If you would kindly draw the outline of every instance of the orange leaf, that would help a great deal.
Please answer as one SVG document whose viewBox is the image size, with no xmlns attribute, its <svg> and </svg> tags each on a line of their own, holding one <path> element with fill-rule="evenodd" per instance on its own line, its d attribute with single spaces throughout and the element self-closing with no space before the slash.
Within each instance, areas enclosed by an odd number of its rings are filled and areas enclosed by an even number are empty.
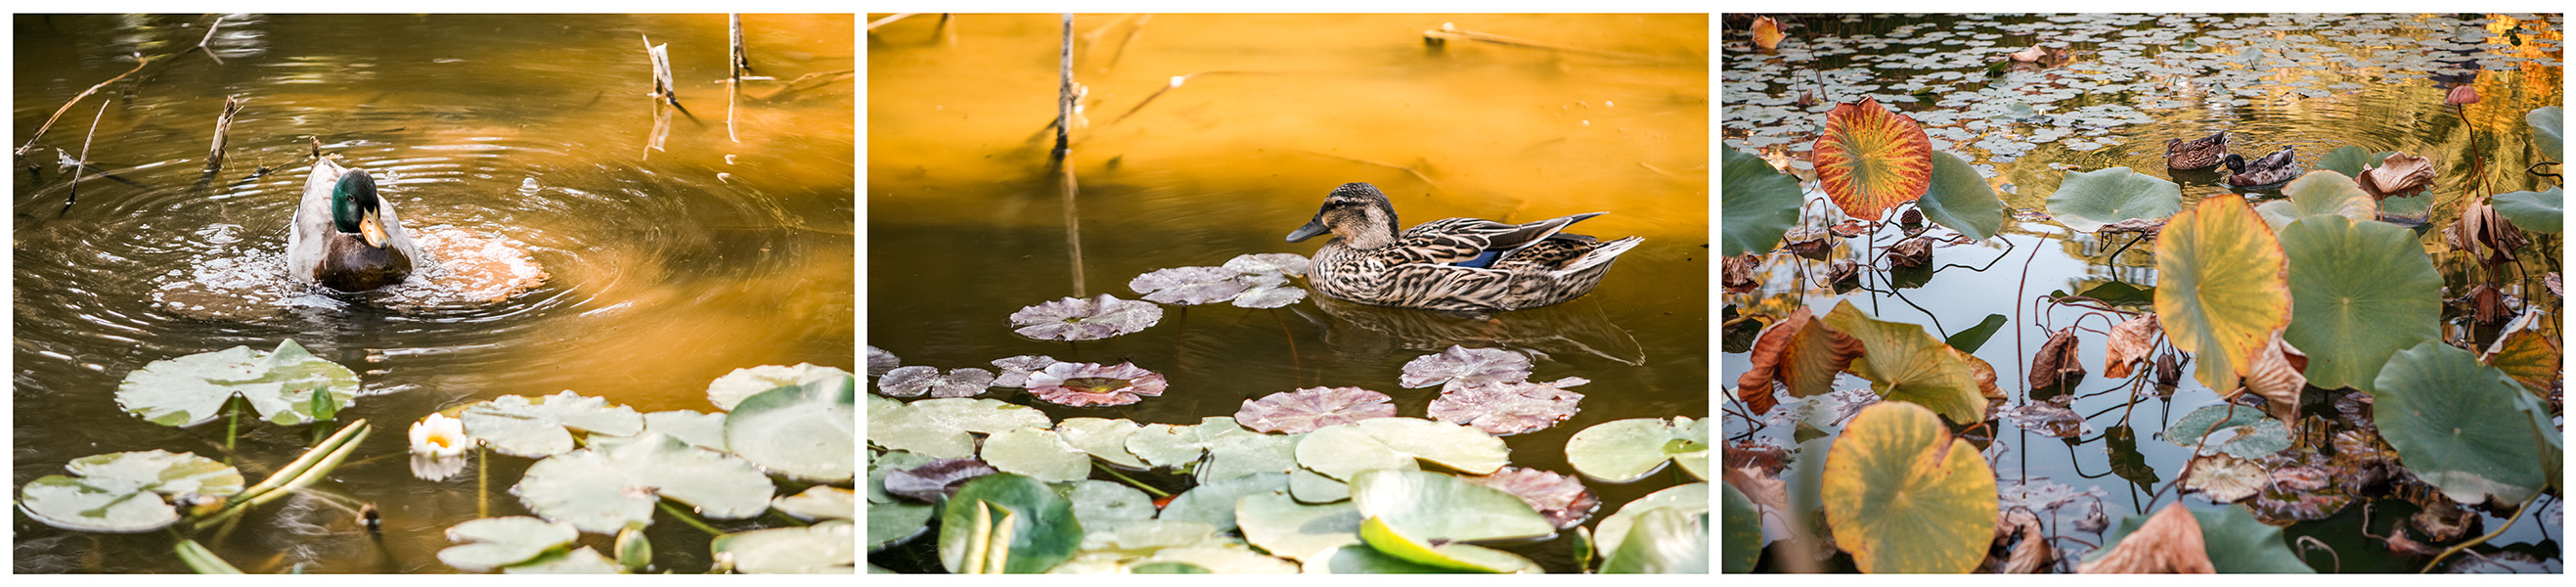
<svg viewBox="0 0 2576 587">
<path fill-rule="evenodd" d="M 2274 332 L 2266 345 L 2255 354 L 2244 382 L 2246 390 L 2266 398 L 2267 412 L 2287 424 L 2297 425 L 2296 414 L 2302 392 L 2307 380 L 2303 373 L 2305 355 L 2285 342 L 2279 332 Z"/>
<path fill-rule="evenodd" d="M 1861 341 L 1836 331 L 1813 318 L 1810 310 L 1802 306 L 1762 335 L 1748 354 L 1753 366 L 1738 381 L 1738 394 L 1757 414 L 1766 413 L 1776 402 L 1770 385 L 1775 380 L 1785 385 L 1794 397 L 1807 397 L 1832 392 L 1833 378 L 1866 350 Z"/>
<path fill-rule="evenodd" d="M 1775 50 L 1778 45 L 1785 35 L 1781 32 L 1777 21 L 1768 17 L 1759 17 L 1753 23 L 1753 40 L 1756 46 L 1766 51 Z"/>
<path fill-rule="evenodd" d="M 1836 205 L 1850 216 L 1869 221 L 1881 220 L 1887 209 L 1919 197 L 1928 189 L 1933 165 L 1929 137 L 1913 119 L 1895 112 L 1868 98 L 1858 103 L 1839 104 L 1828 114 L 1826 127 L 1811 150 L 1811 162 L 1824 189 Z"/>
<path fill-rule="evenodd" d="M 2165 507 L 2100 558 L 2077 566 L 2080 573 L 2216 573 L 2209 559 L 2197 520 L 2179 500 Z"/>
<path fill-rule="evenodd" d="M 2112 378 L 2125 378 L 2132 375 L 2135 363 L 2144 361 L 2153 348 L 2155 339 L 2162 331 L 2155 315 L 2148 314 L 2115 325 L 2109 332 L 2105 359 L 2104 376 Z"/>
</svg>

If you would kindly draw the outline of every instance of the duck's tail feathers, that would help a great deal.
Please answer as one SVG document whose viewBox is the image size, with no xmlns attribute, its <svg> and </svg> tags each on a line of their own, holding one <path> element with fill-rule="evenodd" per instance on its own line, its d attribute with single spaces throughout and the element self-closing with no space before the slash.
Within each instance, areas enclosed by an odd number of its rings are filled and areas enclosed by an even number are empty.
<svg viewBox="0 0 2576 587">
<path fill-rule="evenodd" d="M 1602 243 L 1566 265 L 1557 272 L 1566 275 L 1578 274 L 1608 265 L 1620 255 L 1642 243 L 1642 237 L 1632 236 Z"/>
<path fill-rule="evenodd" d="M 1519 225 L 1510 231 L 1489 236 L 1487 250 L 1500 251 L 1506 256 L 1553 237 L 1557 237 L 1565 229 L 1575 223 L 1608 212 L 1594 212 L 1573 215 Z"/>
</svg>

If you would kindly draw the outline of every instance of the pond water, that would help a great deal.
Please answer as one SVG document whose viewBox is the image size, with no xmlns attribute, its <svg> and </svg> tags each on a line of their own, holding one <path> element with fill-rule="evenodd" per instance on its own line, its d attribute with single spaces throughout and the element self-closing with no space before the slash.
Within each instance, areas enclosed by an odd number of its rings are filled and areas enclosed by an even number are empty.
<svg viewBox="0 0 2576 587">
<path fill-rule="evenodd" d="M 1303 387 L 1358 386 L 1392 395 L 1399 416 L 1420 417 L 1438 389 L 1401 389 L 1396 378 L 1407 361 L 1456 345 L 1524 350 L 1536 356 L 1534 380 L 1586 377 L 1579 414 L 1551 428 L 1507 437 L 1512 465 L 1572 474 L 1563 446 L 1577 430 L 1621 418 L 1705 417 L 1708 412 L 1707 22 L 1701 16 L 1079 15 L 1074 79 L 1089 88 L 1068 163 L 1079 191 L 1068 201 L 1048 161 L 1058 88 L 1061 19 L 1056 15 L 922 16 L 893 22 L 869 33 L 868 345 L 898 355 L 903 365 L 992 368 L 992 360 L 1036 353 L 1067 361 L 1134 364 L 1167 376 L 1169 391 L 1128 406 L 1061 408 L 1008 388 L 981 396 L 1042 408 L 1050 418 L 1095 417 L 1182 425 L 1234 414 L 1244 401 Z M 1006 318 L 1021 308 L 1070 296 L 1140 297 L 1128 280 L 1159 268 L 1216 265 L 1250 252 L 1312 255 L 1325 239 L 1290 244 L 1282 238 L 1313 217 L 1325 194 L 1344 182 L 1369 182 L 1389 194 L 1403 226 L 1453 216 L 1525 222 L 1584 212 L 1610 212 L 1570 230 L 1602 238 L 1643 236 L 1590 295 L 1557 306 L 1495 314 L 1491 321 L 1346 303 L 1313 296 L 1287 307 L 1167 306 L 1159 326 L 1105 340 L 1070 343 L 1021 338 Z M 1603 503 L 1594 520 L 1632 500 L 1694 479 L 1670 467 L 1638 482 L 1588 484 Z M 907 573 L 938 569 L 934 538 L 872 554 L 871 563 Z M 1444 25 L 1547 42 L 1558 50 L 1458 41 L 1427 47 L 1424 32 Z M 1573 569 L 1568 537 L 1504 547 L 1557 572 Z M 1156 473 L 1141 478 L 1170 490 L 1187 487 L 1187 477 Z"/>
<path fill-rule="evenodd" d="M 475 470 L 438 483 L 416 480 L 406 462 L 405 426 L 431 412 L 504 395 L 542 396 L 569 389 L 644 410 L 713 410 L 704 394 L 710 381 L 740 367 L 807 362 L 850 368 L 853 360 L 853 93 L 845 72 L 853 68 L 853 16 L 743 16 L 747 56 L 758 73 L 780 81 L 745 83 L 732 142 L 726 133 L 727 19 L 723 15 L 663 16 L 226 16 L 208 39 L 209 16 L 17 16 L 13 145 L 35 144 L 14 166 L 14 486 L 61 470 L 66 460 L 99 453 L 161 449 L 232 461 L 255 480 L 300 454 L 314 437 L 306 428 L 247 423 L 231 453 L 221 423 L 183 430 L 150 424 L 120 411 L 114 397 L 120 379 L 149 362 L 246 344 L 263 351 L 288 338 L 361 374 L 365 395 L 339 419 L 369 418 L 377 431 L 328 481 L 261 513 L 210 548 L 247 572 L 448 572 L 433 555 L 450 544 L 443 530 L 476 517 L 527 514 L 507 490 L 531 461 L 493 455 L 490 496 L 478 496 Z M 365 296 L 317 296 L 283 284 L 286 224 L 305 182 L 313 145 L 371 173 L 411 228 L 450 266 L 428 283 Z M 16 572 L 185 572 L 164 534 L 111 535 L 58 531 L 17 516 Z M 655 150 L 651 66 L 639 35 L 669 46 L 681 106 Z M 708 535 L 677 522 L 651 527 L 660 569 L 706 570 Z M 80 91 L 136 67 L 137 58 L 191 50 L 204 38 L 209 51 L 170 56 L 72 106 L 41 138 L 37 127 Z M 227 95 L 243 97 L 221 171 L 203 175 L 212 132 Z M 541 283 L 510 283 L 497 274 L 508 262 L 543 271 Z M 67 161 L 85 150 L 93 166 L 72 198 Z M 354 508 L 367 502 L 383 512 L 380 537 L 360 527 Z M 811 72 L 810 87 L 781 95 L 787 81 Z M 717 523 L 729 531 L 777 524 L 756 520 Z M 583 541 L 607 552 L 607 538 L 591 534 Z"/>
<path fill-rule="evenodd" d="M 1759 51 L 1744 33 L 1752 19 L 1727 20 L 1723 54 L 1722 140 L 1726 147 L 1761 156 L 1806 182 L 1805 227 L 1821 227 L 1841 220 L 1816 182 L 1809 152 L 1834 105 L 1871 98 L 1921 122 L 1934 148 L 1972 163 L 2007 208 L 2002 235 L 1979 243 L 1936 245 L 1933 271 L 1883 271 L 1862 260 L 1863 287 L 1839 294 L 1821 278 L 1826 264 L 1777 251 L 1765 257 L 1749 292 L 1721 294 L 1726 310 L 1770 325 L 1802 306 L 1821 317 L 1844 301 L 1877 318 L 1921 325 L 1935 337 L 1961 332 L 1994 315 L 2007 321 L 1974 355 L 1994 366 L 2011 408 L 2029 404 L 2026 369 L 2051 332 L 2079 324 L 2080 356 L 2093 375 L 2068 389 L 2083 431 L 2062 441 L 1997 418 L 1973 434 L 2003 485 L 2096 492 L 2111 523 L 2174 503 L 2176 490 L 2150 497 L 2178 476 L 2191 450 L 2165 441 L 2165 426 L 2194 409 L 2224 401 L 2190 375 L 2165 398 L 2127 378 L 2101 377 L 2107 326 L 2099 311 L 2032 301 L 2053 291 L 2078 292 L 2113 281 L 2146 288 L 2158 283 L 2153 241 L 2072 231 L 2047 217 L 2047 200 L 2069 174 L 2119 167 L 2180 183 L 2185 208 L 2209 197 L 2238 197 L 2214 174 L 2174 176 L 2163 162 L 2165 142 L 2229 131 L 2237 138 L 2229 151 L 2250 158 L 2287 146 L 2307 170 L 2338 146 L 2419 154 L 2435 161 L 2429 228 L 2421 238 L 2454 295 L 2475 283 L 2440 235 L 2476 197 L 2550 189 L 2558 180 L 2524 171 L 2543 160 L 2523 113 L 2563 103 L 2562 21 L 2558 15 L 2171 15 L 1816 17 L 1788 19 L 1777 52 Z M 2300 546 L 2307 564 L 2321 570 L 2414 572 L 2432 557 L 2394 554 L 2386 543 L 2356 533 L 2370 507 L 2356 503 L 2325 519 L 2287 525 L 2289 537 L 2314 536 L 2326 547 Z M 2510 530 L 2474 550 L 2479 554 L 2518 553 L 2530 565 L 2489 568 L 2562 569 L 2563 514 L 2559 499 L 2545 496 Z M 2538 278 L 2561 267 L 2558 235 L 2536 235 L 2502 289 L 2545 313 L 2544 327 L 2555 333 L 2561 302 Z M 1722 423 L 1728 442 L 1798 449 L 1793 403 L 1756 417 L 1731 401 Z M 2079 558 L 2103 537 L 2076 528 L 2089 500 L 2041 515 L 2061 552 Z M 1722 375 L 1727 388 L 1751 368 L 1752 320 L 1727 329 Z M 2497 334 L 2492 326 L 2475 327 L 2457 304 L 2445 304 L 2442 336 L 2487 345 Z M 1893 230 L 1841 239 L 1826 259 L 1861 259 L 1900 240 Z M 2036 45 L 2073 49 L 2070 62 L 2011 63 L 2004 55 Z M 2379 499 L 2367 533 L 2380 536 L 2411 503 Z M 1838 400 L 1818 397 L 1828 439 L 1839 431 Z M 2445 95 L 2461 84 L 2473 86 L 2481 100 L 2463 107 L 2444 104 Z M 1867 388 L 1869 382 L 1845 373 L 1834 389 Z M 2477 533 L 2498 529 L 2504 518 L 2488 511 Z M 1821 459 L 1821 439 L 1793 458 Z M 1777 548 L 1764 556 L 1763 569 L 1780 569 Z M 2198 509 L 2216 509 L 2205 497 L 2180 497 Z M 1774 540 L 1784 535 L 1776 517 L 1765 530 Z M 2134 448 L 2112 436 L 2134 434 Z"/>
</svg>

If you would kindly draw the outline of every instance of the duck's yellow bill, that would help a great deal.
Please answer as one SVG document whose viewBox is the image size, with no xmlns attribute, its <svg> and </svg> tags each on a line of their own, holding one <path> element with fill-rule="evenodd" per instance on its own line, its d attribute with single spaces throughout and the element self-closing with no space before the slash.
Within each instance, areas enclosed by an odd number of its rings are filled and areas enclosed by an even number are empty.
<svg viewBox="0 0 2576 587">
<path fill-rule="evenodd" d="M 362 238 L 369 246 L 381 248 L 389 241 L 389 236 L 383 227 L 377 211 L 373 210 L 367 210 L 362 213 L 362 217 L 359 227 Z"/>
</svg>

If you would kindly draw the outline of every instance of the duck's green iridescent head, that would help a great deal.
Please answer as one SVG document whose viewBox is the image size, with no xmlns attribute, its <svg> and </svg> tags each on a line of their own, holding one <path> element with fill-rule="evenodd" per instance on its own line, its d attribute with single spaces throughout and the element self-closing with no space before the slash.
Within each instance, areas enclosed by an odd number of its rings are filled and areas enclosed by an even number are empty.
<svg viewBox="0 0 2576 587">
<path fill-rule="evenodd" d="M 370 246 L 382 246 L 385 240 L 385 234 L 378 217 L 379 203 L 377 191 L 370 175 L 363 170 L 351 169 L 339 179 L 332 196 L 333 227 L 339 232 L 360 234 Z"/>
</svg>

